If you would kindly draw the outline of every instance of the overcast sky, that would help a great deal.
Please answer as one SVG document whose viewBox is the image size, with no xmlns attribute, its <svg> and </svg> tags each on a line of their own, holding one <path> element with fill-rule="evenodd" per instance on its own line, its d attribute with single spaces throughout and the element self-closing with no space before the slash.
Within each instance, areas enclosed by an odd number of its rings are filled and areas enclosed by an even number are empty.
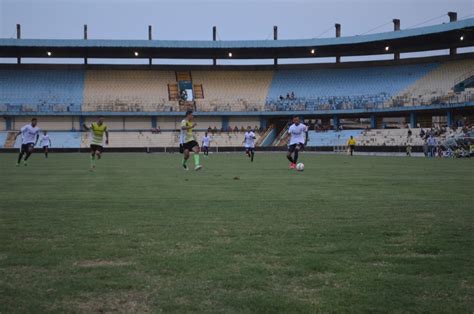
<svg viewBox="0 0 474 314">
<path fill-rule="evenodd" d="M 22 38 L 83 38 L 83 24 L 88 24 L 88 34 L 90 39 L 147 39 L 147 25 L 153 25 L 153 39 L 186 39 L 211 40 L 213 24 L 218 27 L 218 39 L 223 40 L 255 39 L 268 40 L 272 38 L 272 26 L 279 25 L 279 39 L 334 37 L 334 23 L 342 23 L 342 36 L 363 34 L 378 26 L 373 32 L 391 31 L 393 27 L 391 19 L 400 18 L 402 29 L 411 27 L 428 20 L 434 19 L 420 26 L 449 22 L 447 11 L 457 11 L 459 19 L 474 17 L 474 0 L 312 0 L 277 1 L 265 0 L 221 0 L 217 1 L 181 0 L 166 1 L 154 0 L 0 0 L 0 37 L 5 38 L 15 38 L 16 23 L 22 24 Z"/>
</svg>

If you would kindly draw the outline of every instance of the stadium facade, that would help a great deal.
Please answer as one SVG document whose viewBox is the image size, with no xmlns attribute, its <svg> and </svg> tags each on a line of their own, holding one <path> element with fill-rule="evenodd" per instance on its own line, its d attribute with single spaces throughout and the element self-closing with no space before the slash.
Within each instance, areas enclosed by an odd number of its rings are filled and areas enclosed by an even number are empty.
<svg viewBox="0 0 474 314">
<path fill-rule="evenodd" d="M 261 130 L 258 141 L 259 146 L 281 146 L 289 117 L 295 115 L 303 116 L 316 130 L 346 130 L 342 138 L 339 132 L 337 139 L 342 142 L 350 134 L 361 136 L 363 128 L 386 129 L 403 125 L 413 128 L 430 128 L 435 124 L 449 127 L 474 121 L 474 53 L 458 53 L 457 49 L 474 46 L 474 19 L 456 21 L 456 15 L 450 11 L 450 23 L 400 31 L 399 20 L 394 20 L 394 32 L 340 38 L 340 25 L 336 24 L 336 38 L 320 39 L 258 41 L 169 41 L 151 40 L 87 40 L 87 34 L 83 40 L 21 39 L 19 30 L 17 39 L 0 39 L 0 58 L 16 58 L 17 64 L 0 64 L 0 132 L 0 147 L 11 148 L 18 146 L 11 136 L 34 115 L 40 117 L 40 127 L 54 132 L 62 148 L 78 148 L 83 147 L 87 136 L 80 133 L 83 123 L 89 122 L 99 115 L 105 116 L 110 129 L 115 132 L 119 147 L 175 147 L 177 139 L 175 132 L 185 110 L 191 108 L 196 112 L 198 127 L 202 133 L 210 128 L 214 132 L 237 132 L 248 126 Z M 115 58 L 148 59 L 149 65 L 93 65 L 87 63 L 90 58 Z M 153 58 L 212 59 L 215 65 L 153 65 Z M 286 65 L 278 64 L 280 58 L 335 57 L 335 63 Z M 85 64 L 21 64 L 24 58 L 82 58 Z M 274 59 L 274 65 L 217 65 L 220 59 L 266 59 Z M 435 50 L 448 49 L 450 55 L 411 59 L 401 59 L 399 54 Z M 341 62 L 341 58 L 349 56 L 368 56 L 381 54 L 393 55 L 393 60 L 356 62 Z M 239 146 L 241 139 L 237 136 L 221 139 L 220 146 Z M 329 139 L 327 146 L 337 146 L 333 139 Z M 325 146 L 323 139 L 314 146 Z M 368 146 L 382 146 L 378 142 Z M 401 144 L 394 140 L 394 146 Z"/>
</svg>

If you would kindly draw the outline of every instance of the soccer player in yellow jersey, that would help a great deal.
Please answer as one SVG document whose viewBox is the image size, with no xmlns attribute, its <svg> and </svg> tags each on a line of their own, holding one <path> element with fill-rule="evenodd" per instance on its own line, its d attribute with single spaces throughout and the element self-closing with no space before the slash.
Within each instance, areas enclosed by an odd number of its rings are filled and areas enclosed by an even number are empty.
<svg viewBox="0 0 474 314">
<path fill-rule="evenodd" d="M 193 122 L 193 111 L 187 110 L 185 117 L 181 122 L 180 143 L 180 152 L 184 154 L 183 158 L 182 165 L 185 170 L 189 170 L 186 163 L 190 156 L 191 150 L 194 154 L 195 171 L 201 170 L 199 151 L 200 153 L 200 147 L 193 134 L 193 130 L 196 126 L 196 123 Z"/>
<path fill-rule="evenodd" d="M 96 156 L 99 160 L 103 151 L 103 137 L 105 133 L 106 139 L 105 143 L 108 144 L 109 142 L 109 136 L 107 128 L 103 121 L 105 119 L 101 116 L 96 123 L 93 123 L 89 125 L 84 124 L 83 126 L 86 131 L 91 131 L 92 138 L 90 146 L 91 150 L 91 170 L 95 170 L 95 158 Z"/>
<path fill-rule="evenodd" d="M 349 145 L 350 155 L 353 156 L 353 153 L 355 148 L 356 142 L 352 135 L 347 143 L 348 147 Z"/>
</svg>

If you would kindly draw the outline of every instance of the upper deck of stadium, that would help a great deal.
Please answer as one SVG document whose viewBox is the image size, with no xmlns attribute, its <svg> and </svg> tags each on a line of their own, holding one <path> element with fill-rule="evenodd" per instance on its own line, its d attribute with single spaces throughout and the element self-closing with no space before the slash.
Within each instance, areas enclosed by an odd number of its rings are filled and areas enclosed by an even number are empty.
<svg viewBox="0 0 474 314">
<path fill-rule="evenodd" d="M 449 23 L 374 34 L 329 38 L 296 39 L 278 40 L 244 40 L 236 41 L 210 40 L 188 40 L 184 41 L 170 40 L 118 40 L 96 39 L 0 39 L 0 58 L 45 58 L 51 56 L 55 58 L 153 58 L 180 59 L 261 59 L 331 57 L 373 55 L 415 52 L 444 49 L 453 49 L 474 46 L 474 18 L 457 21 L 453 20 Z"/>
</svg>

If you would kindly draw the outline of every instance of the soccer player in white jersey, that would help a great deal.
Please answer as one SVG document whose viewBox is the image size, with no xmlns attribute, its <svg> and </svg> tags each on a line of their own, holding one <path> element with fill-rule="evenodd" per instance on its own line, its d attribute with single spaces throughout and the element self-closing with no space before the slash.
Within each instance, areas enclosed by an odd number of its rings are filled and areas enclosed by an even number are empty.
<svg viewBox="0 0 474 314">
<path fill-rule="evenodd" d="M 289 139 L 288 147 L 287 158 L 290 162 L 289 169 L 295 169 L 297 164 L 298 160 L 299 151 L 303 149 L 306 142 L 306 138 L 308 127 L 300 122 L 300 118 L 296 116 L 293 119 L 293 123 L 290 127 L 288 131 L 288 135 Z"/>
<path fill-rule="evenodd" d="M 244 142 L 243 142 L 245 146 L 245 151 L 249 158 L 250 158 L 251 162 L 253 162 L 255 153 L 255 141 L 256 137 L 254 132 L 252 131 L 250 126 L 249 126 L 246 131 L 244 137 Z"/>
<path fill-rule="evenodd" d="M 46 158 L 48 158 L 49 146 L 51 146 L 52 145 L 51 140 L 46 130 L 43 133 L 43 135 L 40 141 L 40 145 L 43 149 L 45 157 Z"/>
<path fill-rule="evenodd" d="M 31 123 L 22 127 L 20 131 L 16 134 L 15 139 L 20 135 L 22 135 L 22 143 L 19 155 L 18 157 L 17 166 L 19 166 L 24 155 L 25 155 L 24 161 L 24 166 L 28 165 L 27 161 L 33 152 L 34 148 L 38 141 L 39 137 L 40 130 L 37 126 L 37 118 L 32 118 Z"/>
<path fill-rule="evenodd" d="M 209 154 L 209 150 L 210 144 L 212 140 L 211 136 L 207 134 L 209 133 L 207 132 L 205 132 L 205 136 L 202 139 L 202 144 L 203 152 L 204 156 L 208 156 Z"/>
</svg>

